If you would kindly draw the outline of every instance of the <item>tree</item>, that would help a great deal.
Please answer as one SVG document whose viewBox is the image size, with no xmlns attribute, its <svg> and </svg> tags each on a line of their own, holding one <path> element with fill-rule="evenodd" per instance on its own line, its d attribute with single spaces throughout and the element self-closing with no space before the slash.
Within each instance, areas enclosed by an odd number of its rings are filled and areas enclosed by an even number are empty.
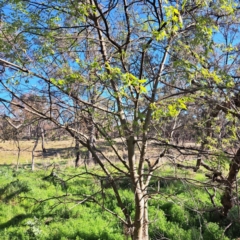
<svg viewBox="0 0 240 240">
<path fill-rule="evenodd" d="M 215 119 L 215 109 L 224 114 L 223 118 L 238 117 L 237 105 L 229 104 L 239 95 L 237 71 L 225 69 L 220 59 L 218 63 L 214 62 L 221 49 L 217 39 L 219 32 L 226 24 L 238 26 L 238 4 L 234 1 L 130 1 L 100 1 L 96 0 L 80 1 L 60 1 L 10 1 L 2 2 L 3 20 L 1 31 L 2 38 L 1 43 L 6 45 L 4 59 L 0 59 L 2 66 L 9 69 L 2 73 L 1 84 L 11 95 L 25 103 L 19 96 L 18 89 L 27 86 L 37 88 L 33 83 L 42 82 L 37 90 L 44 95 L 49 105 L 47 112 L 30 105 L 21 106 L 15 101 L 10 104 L 19 107 L 66 130 L 79 143 L 88 150 L 109 181 L 122 213 L 114 215 L 124 223 L 132 239 L 148 239 L 148 204 L 150 197 L 149 186 L 151 179 L 159 179 L 155 174 L 161 160 L 170 149 L 176 149 L 182 156 L 189 155 L 197 158 L 196 166 L 186 166 L 175 162 L 177 167 L 188 167 L 197 171 L 200 166 L 208 170 L 213 181 L 219 182 L 225 186 L 223 197 L 223 214 L 226 215 L 231 207 L 234 182 L 238 170 L 239 153 L 234 157 L 224 152 L 228 144 L 219 149 L 213 129 L 219 120 Z M 128 210 L 119 191 L 116 181 L 118 175 L 129 179 L 134 196 L 134 217 Z M 184 127 L 193 128 L 200 143 L 193 148 L 174 142 L 174 134 Z M 101 148 L 92 139 L 94 128 L 99 132 L 121 165 L 115 164 Z M 111 136 L 112 129 L 117 129 L 118 137 L 122 139 L 127 151 L 127 157 L 122 156 L 118 151 L 118 143 Z M 229 176 L 225 178 L 220 168 L 229 159 L 233 159 Z M 89 135 L 76 126 L 80 119 L 90 122 Z M 154 156 L 148 150 L 153 141 L 159 147 L 158 154 Z M 234 131 L 229 129 L 227 139 L 232 143 Z M 227 92 L 237 91 L 234 97 L 227 100 Z M 74 89 L 84 88 L 86 93 L 76 94 Z M 226 50 L 227 59 L 232 51 L 227 43 Z M 211 160 L 209 165 L 202 160 L 207 155 Z M 89 58 L 89 51 L 95 50 L 94 58 Z M 223 156 L 224 162 L 219 165 L 218 156 Z M 10 103 L 8 99 L 1 98 L 2 103 Z M 184 119 L 191 119 L 184 124 Z"/>
<path fill-rule="evenodd" d="M 14 104 L 8 109 L 11 117 L 7 116 L 5 113 L 2 122 L 3 126 L 2 132 L 2 136 L 4 140 L 14 140 L 17 144 L 18 150 L 17 167 L 17 171 L 19 166 L 20 148 L 19 140 L 27 137 L 29 140 L 35 137 L 35 142 L 32 151 L 32 170 L 34 170 L 34 152 L 38 144 L 39 138 L 41 136 L 42 154 L 46 153 L 45 142 L 45 129 L 46 121 L 43 121 L 42 119 L 27 111 L 25 111 L 24 104 L 41 110 L 46 112 L 47 108 L 45 99 L 33 94 L 25 94 L 20 95 L 22 96 L 18 99 L 12 99 L 13 103 L 18 104 L 18 108 Z M 6 128 L 6 122 L 11 127 L 12 133 Z M 6 134 L 8 135 L 6 138 Z M 5 124 L 5 129 L 4 127 Z"/>
</svg>

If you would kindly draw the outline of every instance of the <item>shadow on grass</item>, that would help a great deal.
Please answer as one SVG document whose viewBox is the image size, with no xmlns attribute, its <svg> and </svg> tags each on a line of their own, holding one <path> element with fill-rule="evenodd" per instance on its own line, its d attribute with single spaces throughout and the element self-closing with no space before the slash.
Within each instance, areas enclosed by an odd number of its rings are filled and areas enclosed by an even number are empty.
<svg viewBox="0 0 240 240">
<path fill-rule="evenodd" d="M 12 200 L 12 199 L 16 197 L 20 194 L 22 193 L 26 193 L 30 191 L 30 189 L 27 183 L 26 182 L 22 182 L 17 179 L 16 181 L 13 181 L 8 184 L 2 188 L 0 190 L 0 194 L 1 198 L 4 202 L 8 202 Z"/>
<path fill-rule="evenodd" d="M 61 158 L 65 158 L 70 157 L 68 156 L 74 153 L 74 147 L 66 147 L 64 148 L 47 148 L 47 152 L 42 154 L 43 156 L 43 158 L 55 157 L 59 155 L 60 155 Z"/>
<path fill-rule="evenodd" d="M 13 217 L 13 218 L 8 221 L 4 223 L 0 224 L 0 229 L 8 228 L 8 227 L 12 226 L 17 225 L 23 221 L 24 220 L 28 218 L 31 218 L 32 216 L 32 214 L 20 214 Z"/>
</svg>

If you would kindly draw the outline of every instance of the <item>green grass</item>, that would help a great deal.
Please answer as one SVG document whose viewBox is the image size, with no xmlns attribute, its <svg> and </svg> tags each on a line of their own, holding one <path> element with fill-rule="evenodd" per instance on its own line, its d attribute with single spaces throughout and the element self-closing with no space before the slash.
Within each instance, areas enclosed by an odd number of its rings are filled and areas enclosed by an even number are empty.
<svg viewBox="0 0 240 240">
<path fill-rule="evenodd" d="M 86 179 L 86 177 L 76 178 L 66 183 L 68 185 L 66 188 L 61 185 L 61 183 L 50 178 L 45 179 L 51 172 L 38 171 L 33 173 L 27 170 L 23 170 L 17 173 L 13 172 L 8 168 L 2 168 L 1 183 L 2 183 L 0 191 L 1 195 L 0 208 L 0 234 L 7 239 L 39 239 L 76 239 L 78 236 L 78 239 L 122 239 L 122 235 L 118 225 L 118 221 L 108 214 L 102 211 L 102 209 L 93 203 L 77 204 L 84 199 L 84 195 L 92 194 L 99 190 L 100 186 L 90 178 Z M 69 178 L 72 173 L 70 169 L 64 179 Z M 59 172 L 59 176 L 65 176 Z M 78 169 L 79 173 L 82 170 Z"/>
<path fill-rule="evenodd" d="M 0 169 L 0 179 L 1 183 L 0 194 L 0 233 L 1 239 L 8 240 L 17 239 L 59 239 L 110 240 L 125 239 L 123 227 L 119 220 L 102 209 L 102 207 L 89 200 L 85 201 L 86 197 L 93 195 L 102 204 L 110 210 L 117 213 L 123 217 L 121 210 L 118 206 L 112 190 L 107 183 L 103 184 L 105 190 L 101 191 L 101 182 L 97 178 L 84 174 L 85 170 L 83 166 L 77 169 L 60 165 L 54 169 L 58 179 L 50 175 L 52 169 L 42 170 L 32 172 L 28 169 L 21 168 L 17 172 L 11 167 L 3 165 Z M 173 173 L 171 168 L 166 168 L 163 174 L 160 170 L 158 174 L 160 177 L 160 188 L 158 193 L 153 195 L 149 202 L 150 234 L 151 239 L 160 239 L 164 237 L 170 239 L 181 239 L 186 240 L 199 239 L 220 240 L 234 239 L 240 236 L 240 225 L 237 221 L 238 212 L 236 208 L 233 208 L 230 214 L 231 218 L 236 220 L 225 234 L 223 229 L 228 225 L 230 220 L 225 219 L 221 219 L 217 213 L 203 212 L 202 210 L 212 208 L 210 199 L 204 188 L 190 184 L 180 180 L 163 179 L 163 177 L 168 176 Z M 127 179 L 122 179 L 118 184 L 123 201 L 131 215 L 134 216 L 134 197 Z M 151 187 L 152 191 L 157 188 L 157 178 L 151 182 Z M 198 173 L 193 176 L 201 182 L 203 179 L 204 174 Z M 102 176 L 101 170 L 97 167 L 91 167 L 92 171 Z M 186 171 L 177 171 L 178 177 L 188 174 Z M 216 202 L 220 207 L 220 194 L 216 194 Z M 64 185 L 61 180 L 65 180 Z M 208 190 L 212 193 L 212 189 Z M 79 176 L 72 178 L 75 175 Z"/>
</svg>

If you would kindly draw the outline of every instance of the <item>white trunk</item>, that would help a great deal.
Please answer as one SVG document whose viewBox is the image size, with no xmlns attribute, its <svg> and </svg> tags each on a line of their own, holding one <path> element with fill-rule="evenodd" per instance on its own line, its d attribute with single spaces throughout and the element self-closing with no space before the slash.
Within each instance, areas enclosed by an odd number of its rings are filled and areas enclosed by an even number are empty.
<svg viewBox="0 0 240 240">
<path fill-rule="evenodd" d="M 146 190 L 142 187 L 144 186 L 143 180 L 138 174 L 137 170 L 137 166 L 135 152 L 135 141 L 134 136 L 130 136 L 127 141 L 128 151 L 128 155 L 129 165 L 131 173 L 131 179 L 132 179 L 135 197 L 135 211 L 134 228 L 132 238 L 134 240 L 149 240 L 148 231 L 148 198 Z"/>
<path fill-rule="evenodd" d="M 148 201 L 147 197 L 144 192 L 139 189 L 140 190 L 136 190 L 135 201 L 135 212 L 134 229 L 133 240 L 149 240 L 148 229 Z"/>
<path fill-rule="evenodd" d="M 32 158 L 31 169 L 33 172 L 35 168 L 35 164 L 34 157 L 35 157 L 34 154 L 36 148 L 38 144 L 38 140 L 39 138 L 37 134 L 37 138 L 34 144 L 34 146 L 32 150 Z"/>
</svg>

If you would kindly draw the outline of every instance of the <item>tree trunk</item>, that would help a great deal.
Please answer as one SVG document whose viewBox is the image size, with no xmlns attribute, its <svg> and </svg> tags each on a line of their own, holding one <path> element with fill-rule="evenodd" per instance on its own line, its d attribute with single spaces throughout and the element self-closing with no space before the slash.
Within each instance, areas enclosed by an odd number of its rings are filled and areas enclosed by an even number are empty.
<svg viewBox="0 0 240 240">
<path fill-rule="evenodd" d="M 136 189 L 135 200 L 135 214 L 134 227 L 133 240 L 147 240 L 149 239 L 148 230 L 148 197 L 145 192 L 140 189 Z"/>
<path fill-rule="evenodd" d="M 32 150 L 32 158 L 31 169 L 33 172 L 35 168 L 35 164 L 34 157 L 35 157 L 34 154 L 36 148 L 38 144 L 38 141 L 39 137 L 37 133 L 37 137 L 36 140 L 34 144 L 34 146 Z"/>
<path fill-rule="evenodd" d="M 18 151 L 17 158 L 17 164 L 16 169 L 18 172 L 19 167 L 19 163 L 20 155 L 21 150 L 19 141 L 18 136 L 16 140 L 17 144 Z"/>
<path fill-rule="evenodd" d="M 148 232 L 148 200 L 147 191 L 145 186 L 143 182 L 142 183 L 143 180 L 137 171 L 137 166 L 135 152 L 135 147 L 136 141 L 134 137 L 135 136 L 131 136 L 127 139 L 128 155 L 129 167 L 130 169 L 131 177 L 133 184 L 133 189 L 135 196 L 135 216 L 133 226 L 133 230 L 132 239 L 135 240 L 147 240 L 149 239 Z"/>
<path fill-rule="evenodd" d="M 45 144 L 45 137 L 44 130 L 41 126 L 40 128 L 41 134 L 42 148 L 42 152 L 45 153 L 46 153 Z"/>
<path fill-rule="evenodd" d="M 31 124 L 29 124 L 28 129 L 28 140 L 30 140 L 32 136 L 32 129 Z"/>
<path fill-rule="evenodd" d="M 95 109 L 93 108 L 89 113 L 89 118 L 87 124 L 88 131 L 89 135 L 89 142 L 90 148 L 94 147 L 96 139 L 95 137 L 96 129 L 95 125 L 94 124 L 94 115 Z M 94 105 L 96 102 L 96 94 L 97 96 L 96 90 L 96 86 L 94 86 L 92 92 L 91 92 L 89 97 L 90 97 L 91 104 Z M 97 163 L 92 154 L 89 150 L 88 152 L 88 163 L 94 162 L 92 163 L 96 164 Z M 91 73 L 90 76 L 91 78 Z"/>
<path fill-rule="evenodd" d="M 75 167 L 78 167 L 79 166 L 80 156 L 80 149 L 79 142 L 76 138 L 75 141 L 75 157 L 76 155 L 75 163 Z"/>
<path fill-rule="evenodd" d="M 94 124 L 92 120 L 92 114 L 88 114 L 90 115 L 89 119 L 89 123 L 87 124 L 89 124 L 88 128 L 89 136 L 89 143 L 91 149 L 94 146 L 95 142 L 95 129 L 96 131 Z M 96 162 L 90 151 L 88 151 L 88 158 L 87 162 L 88 164 L 92 162 L 96 163 Z"/>
<path fill-rule="evenodd" d="M 92 124 L 90 128 L 90 139 L 89 137 L 91 147 L 93 147 L 95 143 L 95 128 L 93 124 Z M 89 150 L 89 159 L 92 160 L 94 160 L 91 158 L 93 158 L 91 153 Z"/>
<path fill-rule="evenodd" d="M 221 199 L 221 202 L 223 206 L 223 212 L 224 216 L 227 216 L 230 209 L 234 206 L 233 197 L 233 187 L 235 180 L 236 182 L 237 175 L 239 171 L 240 165 L 240 148 L 239 148 L 234 158 L 233 158 L 231 163 L 227 180 L 225 184 L 225 191 Z"/>
</svg>

